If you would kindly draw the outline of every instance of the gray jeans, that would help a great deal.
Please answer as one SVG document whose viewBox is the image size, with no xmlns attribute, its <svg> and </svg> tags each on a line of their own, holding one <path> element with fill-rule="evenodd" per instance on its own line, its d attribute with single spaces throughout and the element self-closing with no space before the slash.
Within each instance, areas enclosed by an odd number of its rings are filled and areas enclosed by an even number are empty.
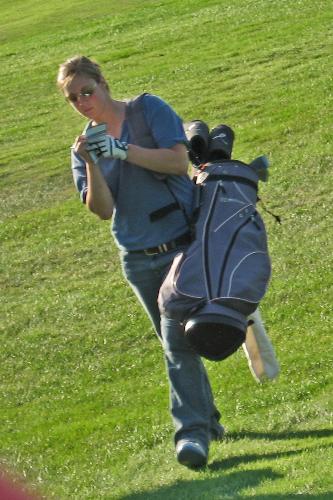
<svg viewBox="0 0 333 500">
<path fill-rule="evenodd" d="M 212 393 L 206 370 L 200 356 L 196 354 L 185 339 L 181 325 L 176 321 L 160 315 L 157 302 L 158 292 L 164 278 L 175 256 L 181 249 L 167 253 L 150 256 L 139 253 L 121 253 L 121 260 L 124 274 L 151 320 L 163 346 L 170 389 L 170 409 L 175 428 L 175 443 L 181 439 L 188 438 L 197 439 L 208 449 L 210 439 L 218 437 L 223 429 L 219 423 L 220 414 L 214 404 Z"/>
</svg>

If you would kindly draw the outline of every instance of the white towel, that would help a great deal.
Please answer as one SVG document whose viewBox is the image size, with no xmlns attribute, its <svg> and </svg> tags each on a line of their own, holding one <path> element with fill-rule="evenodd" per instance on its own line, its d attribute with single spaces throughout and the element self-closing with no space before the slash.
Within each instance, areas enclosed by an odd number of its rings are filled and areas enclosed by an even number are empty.
<svg viewBox="0 0 333 500">
<path fill-rule="evenodd" d="M 242 346 L 248 361 L 249 368 L 253 376 L 257 382 L 262 383 L 268 380 L 274 379 L 278 376 L 280 369 L 272 343 L 268 336 L 261 318 L 259 310 L 258 309 L 248 317 L 249 323 L 246 334 L 246 339 Z"/>
</svg>

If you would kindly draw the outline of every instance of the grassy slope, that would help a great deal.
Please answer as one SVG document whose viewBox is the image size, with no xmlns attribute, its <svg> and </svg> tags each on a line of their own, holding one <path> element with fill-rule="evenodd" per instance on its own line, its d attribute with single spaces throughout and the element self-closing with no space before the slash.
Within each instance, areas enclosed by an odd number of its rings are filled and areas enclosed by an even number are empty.
<svg viewBox="0 0 333 500">
<path fill-rule="evenodd" d="M 235 1 L 231 3 L 208 0 L 121 1 L 98 1 L 93 7 L 86 1 L 44 3 L 36 0 L 14 1 L 1 9 L 1 105 L 3 120 L 0 132 L 1 194 L 0 207 L 1 271 L 1 455 L 5 464 L 26 475 L 29 481 L 56 498 L 220 498 L 254 496 L 265 498 L 291 498 L 298 493 L 313 498 L 332 497 L 332 380 L 331 315 L 332 275 L 328 267 L 332 252 L 330 210 L 332 147 L 332 7 L 329 1 Z M 262 309 L 283 370 L 279 382 L 262 387 L 254 384 L 241 351 L 221 364 L 207 364 L 229 434 L 226 443 L 212 446 L 210 469 L 197 475 L 175 464 L 171 440 L 172 429 L 167 411 L 168 397 L 161 352 L 149 324 L 121 276 L 114 244 L 110 242 L 108 224 L 99 222 L 79 205 L 68 167 L 68 146 L 85 122 L 64 104 L 53 85 L 59 62 L 78 52 L 92 56 L 102 63 L 116 97 L 123 98 L 146 90 L 164 96 L 186 120 L 201 117 L 212 126 L 224 121 L 236 129 L 235 157 L 248 161 L 261 153 L 269 153 L 272 163 L 270 182 L 261 188 L 264 200 L 284 218 L 280 227 L 264 214 L 269 232 L 274 276 Z"/>
</svg>

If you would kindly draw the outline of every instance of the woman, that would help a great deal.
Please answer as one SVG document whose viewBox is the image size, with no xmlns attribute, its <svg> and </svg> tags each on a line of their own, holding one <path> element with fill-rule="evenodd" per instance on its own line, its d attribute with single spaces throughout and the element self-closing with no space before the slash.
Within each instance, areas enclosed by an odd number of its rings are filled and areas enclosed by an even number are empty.
<svg viewBox="0 0 333 500">
<path fill-rule="evenodd" d="M 57 82 L 64 95 L 74 109 L 89 120 L 84 132 L 76 139 L 72 148 L 72 165 L 74 180 L 83 202 L 102 219 L 109 219 L 113 216 L 112 231 L 120 252 L 120 257 L 124 274 L 149 316 L 161 341 L 164 351 L 170 387 L 171 412 L 175 428 L 176 457 L 180 463 L 190 467 L 198 467 L 207 464 L 209 444 L 212 439 L 219 439 L 223 433 L 223 428 L 219 423 L 220 415 L 214 405 L 211 389 L 203 363 L 186 342 L 180 325 L 176 321 L 160 316 L 157 304 L 158 292 L 164 276 L 176 254 L 190 243 L 189 222 L 192 206 L 193 184 L 187 174 L 188 162 L 185 136 L 181 120 L 170 106 L 158 97 L 146 93 L 129 102 L 114 99 L 97 63 L 83 56 L 76 56 L 60 66 Z M 106 123 L 106 133 L 94 141 L 94 126 Z"/>
</svg>

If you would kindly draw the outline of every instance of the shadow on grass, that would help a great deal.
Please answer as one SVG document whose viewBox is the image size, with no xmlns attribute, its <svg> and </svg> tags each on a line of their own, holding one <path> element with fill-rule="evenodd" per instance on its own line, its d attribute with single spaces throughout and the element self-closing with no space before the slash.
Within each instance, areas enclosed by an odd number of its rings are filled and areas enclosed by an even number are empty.
<svg viewBox="0 0 333 500">
<path fill-rule="evenodd" d="M 228 440 L 252 439 L 265 439 L 273 441 L 275 440 L 298 439 L 314 438 L 318 438 L 333 437 L 333 429 L 322 429 L 320 430 L 286 431 L 282 432 L 257 432 L 247 431 L 233 432 L 227 433 L 226 438 Z"/>
<path fill-rule="evenodd" d="M 247 454 L 236 456 L 211 463 L 208 467 L 211 471 L 226 470 L 235 467 L 241 464 L 246 464 L 263 460 L 271 459 L 273 460 L 286 457 L 290 457 L 309 450 L 308 446 L 306 449 L 300 448 L 293 450 L 270 452 L 272 453 Z M 238 440 L 246 438 L 255 439 L 266 439 L 272 441 L 282 439 L 280 440 L 291 439 L 302 439 L 311 438 L 315 439 L 333 436 L 333 430 L 329 429 L 322 429 L 324 430 L 302 431 L 293 431 L 274 433 L 242 432 L 228 434 L 227 439 L 234 440 Z M 312 446 L 311 449 L 317 448 L 319 446 L 322 448 L 331 447 L 322 443 L 317 445 Z"/>
<path fill-rule="evenodd" d="M 247 454 L 236 456 L 218 461 L 213 462 L 208 465 L 208 469 L 213 471 L 224 470 L 224 471 L 242 464 L 247 464 L 252 462 L 256 462 L 260 460 L 278 459 L 281 458 L 296 455 L 305 450 L 303 449 L 297 449 L 299 450 L 294 450 L 279 452 L 275 452 L 263 454 L 264 453 L 256 454 Z"/>
<path fill-rule="evenodd" d="M 277 472 L 270 468 L 236 471 L 228 473 L 228 469 L 253 462 L 270 459 L 274 460 L 285 457 L 293 456 L 303 452 L 305 448 L 300 449 L 269 453 L 247 454 L 233 457 L 223 460 L 214 462 L 207 466 L 207 470 L 213 472 L 221 471 L 225 473 L 221 477 L 205 479 L 204 472 L 200 472 L 197 480 L 185 481 L 180 481 L 173 485 L 163 487 L 153 490 L 121 496 L 121 500 L 174 500 L 210 500 L 226 498 L 244 498 L 242 491 L 248 488 L 255 488 L 265 481 L 272 481 L 283 478 L 283 474 Z M 245 438 L 275 440 L 317 438 L 324 438 L 333 436 L 333 430 L 329 429 L 321 430 L 297 431 L 290 431 L 275 433 L 247 432 L 229 433 L 227 439 L 234 440 L 247 439 Z M 255 495 L 258 500 L 299 499 L 299 494 L 288 493 L 286 494 L 277 494 Z M 301 494 L 302 498 L 314 500 L 324 500 L 333 499 L 333 491 L 320 494 Z"/>
<path fill-rule="evenodd" d="M 202 479 L 187 481 L 178 481 L 175 485 L 162 487 L 155 490 L 131 494 L 121 497 L 122 500 L 126 500 L 163 499 L 168 500 L 175 499 L 179 500 L 186 499 L 204 499 L 224 498 L 225 495 L 229 498 L 237 498 L 237 494 L 243 489 L 249 487 L 256 487 L 263 481 L 268 479 L 275 480 L 282 476 L 268 468 L 253 471 L 241 471 L 231 473 L 222 478 L 206 479 Z"/>
<path fill-rule="evenodd" d="M 179 481 L 176 485 L 162 487 L 155 490 L 121 496 L 121 500 L 206 500 L 210 500 L 226 498 L 236 499 L 245 497 L 241 493 L 244 489 L 258 487 L 263 481 L 279 479 L 284 475 L 274 472 L 270 467 L 253 471 L 240 471 L 231 473 L 221 478 L 207 479 L 199 479 L 196 481 Z M 299 499 L 299 494 L 278 494 L 256 495 L 255 498 L 260 500 Z M 319 500 L 332 499 L 333 491 L 325 494 L 302 494 L 303 499 Z"/>
</svg>

